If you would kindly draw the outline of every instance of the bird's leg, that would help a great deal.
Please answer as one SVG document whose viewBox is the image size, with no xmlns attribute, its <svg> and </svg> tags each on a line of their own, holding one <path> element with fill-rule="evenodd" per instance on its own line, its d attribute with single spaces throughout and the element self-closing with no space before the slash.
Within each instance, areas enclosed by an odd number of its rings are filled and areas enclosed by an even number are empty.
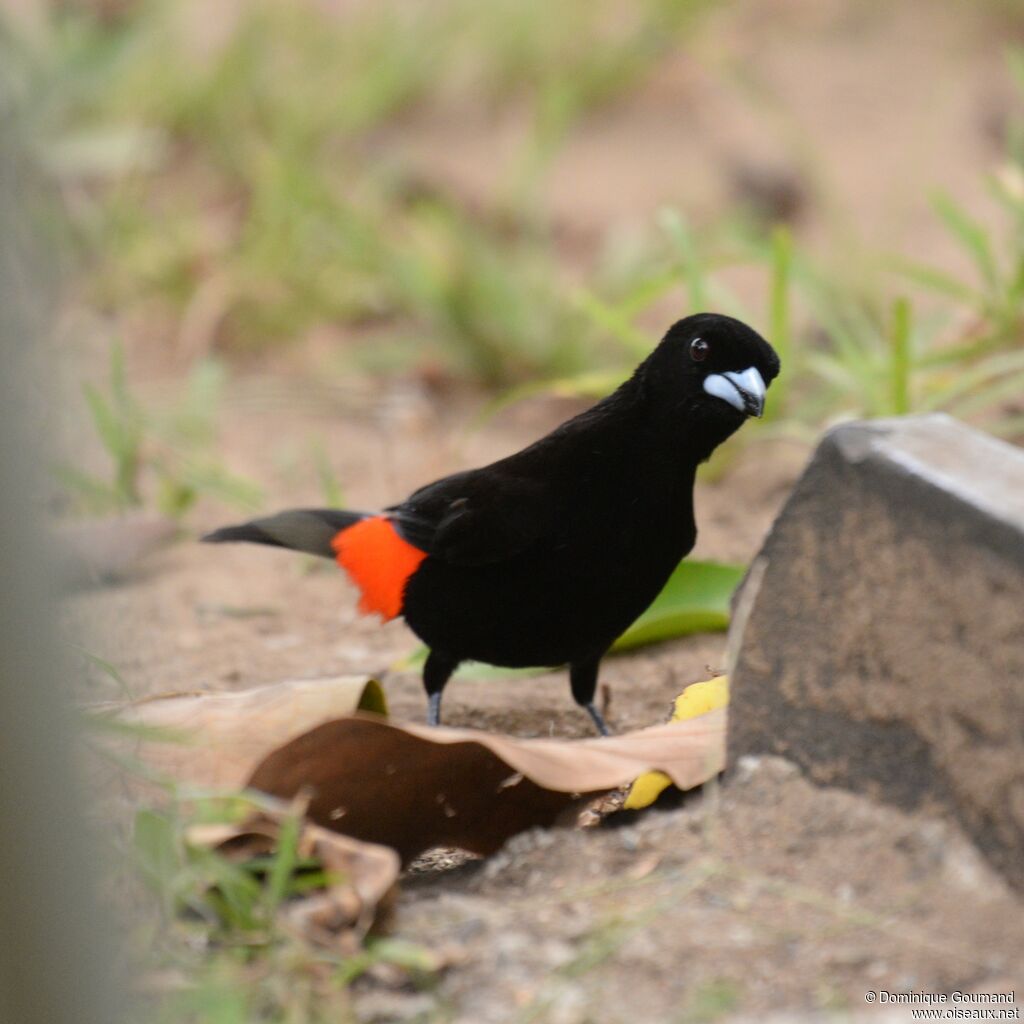
<svg viewBox="0 0 1024 1024">
<path fill-rule="evenodd" d="M 442 692 L 449 679 L 459 664 L 458 660 L 431 649 L 426 660 L 423 671 L 423 682 L 428 698 L 427 724 L 434 726 L 440 725 L 440 712 Z"/>
<path fill-rule="evenodd" d="M 586 661 L 575 662 L 570 665 L 570 682 L 572 694 L 575 701 L 589 713 L 599 733 L 604 736 L 610 735 L 610 731 L 594 701 L 601 655 Z"/>
</svg>

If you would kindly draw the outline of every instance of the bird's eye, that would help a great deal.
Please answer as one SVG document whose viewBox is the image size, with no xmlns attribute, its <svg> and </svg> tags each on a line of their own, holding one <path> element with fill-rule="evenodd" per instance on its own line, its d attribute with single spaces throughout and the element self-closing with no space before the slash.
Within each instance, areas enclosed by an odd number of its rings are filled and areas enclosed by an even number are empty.
<svg viewBox="0 0 1024 1024">
<path fill-rule="evenodd" d="M 706 341 L 700 338 L 696 338 L 691 342 L 690 349 L 690 355 L 694 362 L 701 362 L 705 360 L 708 354 L 710 346 Z"/>
</svg>

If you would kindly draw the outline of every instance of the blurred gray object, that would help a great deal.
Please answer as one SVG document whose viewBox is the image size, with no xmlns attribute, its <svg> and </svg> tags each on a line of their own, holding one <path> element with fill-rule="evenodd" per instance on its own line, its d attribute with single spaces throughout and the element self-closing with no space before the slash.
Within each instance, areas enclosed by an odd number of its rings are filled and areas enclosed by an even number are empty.
<svg viewBox="0 0 1024 1024">
<path fill-rule="evenodd" d="M 17 154 L 16 133 L 0 132 L 0 560 L 5 576 L 0 598 L 0 876 L 0 1021 L 24 1024 L 110 1024 L 119 1018 L 114 1011 L 110 969 L 111 934 L 96 898 L 94 863 L 82 816 L 83 796 L 75 774 L 75 729 L 53 636 L 56 590 L 51 564 L 52 544 L 45 540 L 36 472 L 46 463 L 45 442 L 38 435 L 39 408 L 29 408 L 45 389 L 31 370 L 55 298 L 47 284 L 54 262 L 37 240 L 46 234 L 45 205 L 27 184 L 37 180 Z"/>
<path fill-rule="evenodd" d="M 847 424 L 826 434 L 774 525 L 739 592 L 730 644 L 735 657 L 731 682 L 729 749 L 732 764 L 745 753 L 771 752 L 792 759 L 817 783 L 849 787 L 905 808 L 953 812 L 993 864 L 1017 887 L 1024 887 L 1024 453 L 943 415 Z"/>
</svg>

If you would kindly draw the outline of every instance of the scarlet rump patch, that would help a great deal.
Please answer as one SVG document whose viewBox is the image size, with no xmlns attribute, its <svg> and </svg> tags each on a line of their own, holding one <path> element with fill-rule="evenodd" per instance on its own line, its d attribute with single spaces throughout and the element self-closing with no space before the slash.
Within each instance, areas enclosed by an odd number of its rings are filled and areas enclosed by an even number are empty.
<svg viewBox="0 0 1024 1024">
<path fill-rule="evenodd" d="M 386 517 L 377 516 L 362 520 L 338 533 L 330 542 L 338 562 L 361 591 L 358 610 L 365 614 L 379 614 L 385 622 L 401 614 L 405 583 L 426 556 L 424 552 L 405 541 Z"/>
</svg>

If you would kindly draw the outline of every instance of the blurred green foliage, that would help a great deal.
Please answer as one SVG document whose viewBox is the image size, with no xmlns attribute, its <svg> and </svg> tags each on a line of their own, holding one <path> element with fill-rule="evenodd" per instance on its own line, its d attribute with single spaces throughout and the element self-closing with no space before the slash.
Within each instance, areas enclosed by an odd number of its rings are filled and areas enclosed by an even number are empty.
<svg viewBox="0 0 1024 1024">
<path fill-rule="evenodd" d="M 469 1 L 365 3 L 342 19 L 315 5 L 255 1 L 213 17 L 229 21 L 222 43 L 207 43 L 208 25 L 188 23 L 167 3 L 128 4 L 106 19 L 87 7 L 54 12 L 33 35 L 3 34 L 12 88 L 35 97 L 29 113 L 44 165 L 87 184 L 70 208 L 93 261 L 92 287 L 97 301 L 120 310 L 155 302 L 167 316 L 171 339 L 195 348 L 245 348 L 287 341 L 324 321 L 357 326 L 380 320 L 459 371 L 491 386 L 580 369 L 588 352 L 587 323 L 562 298 L 550 236 L 531 202 L 542 173 L 573 123 L 641 78 L 705 4 L 704 0 L 639 0 L 627 9 L 609 0 L 495 0 L 483 10 Z M 508 209 L 491 219 L 474 214 L 378 153 L 377 135 L 415 110 L 467 92 L 500 109 L 525 110 L 528 130 L 515 157 L 495 170 Z"/>
<path fill-rule="evenodd" d="M 196 827 L 238 824 L 261 807 L 257 793 L 173 800 L 161 810 L 143 808 L 135 813 L 127 856 L 133 871 L 156 898 L 155 914 L 138 927 L 149 932 L 147 946 L 160 950 L 166 960 L 165 975 L 179 969 L 187 980 L 154 997 L 148 992 L 140 1007 L 147 1020 L 221 1022 L 277 1021 L 324 1022 L 352 1019 L 348 986 L 382 965 L 412 986 L 429 986 L 439 968 L 440 958 L 427 949 L 404 941 L 373 936 L 352 952 L 339 940 L 336 948 L 313 948 L 280 918 L 277 911 L 287 903 L 343 881 L 326 873 L 320 862 L 299 850 L 300 815 L 284 819 L 273 852 L 241 862 L 191 838 Z"/>
<path fill-rule="evenodd" d="M 465 0 L 355 4 L 342 15 L 317 5 L 255 0 L 199 19 L 170 2 L 56 5 L 28 31 L 0 31 L 0 102 L 62 190 L 87 263 L 89 301 L 123 315 L 140 314 L 187 359 L 280 345 L 328 323 L 353 341 L 345 350 L 368 365 L 438 367 L 512 398 L 544 389 L 585 397 L 609 391 L 655 343 L 653 311 L 718 309 L 753 320 L 779 348 L 785 368 L 758 431 L 809 437 L 834 419 L 943 409 L 1013 437 L 1024 431 L 1024 411 L 1014 401 L 1024 384 L 1024 126 L 1009 123 L 1006 157 L 990 184 L 1008 231 L 999 239 L 951 196 L 936 196 L 934 211 L 974 270 L 968 275 L 881 254 L 855 273 L 842 252 L 832 264 L 806 249 L 787 227 L 753 220 L 741 210 L 713 224 L 696 225 L 680 211 L 666 209 L 637 250 L 605 260 L 594 254 L 570 278 L 539 196 L 546 172 L 567 137 L 583 118 L 637 86 L 667 52 L 684 44 L 708 5 L 704 0 L 562 0 L 495 0 L 484 8 Z M 527 127 L 512 153 L 493 163 L 495 201 L 484 210 L 418 174 L 391 142 L 436 115 L 450 116 L 468 94 L 497 121 L 512 111 Z M 135 502 L 141 427 L 111 381 L 111 407 L 94 391 L 88 401 L 98 432 L 115 462 L 118 502 Z M 747 309 L 725 283 L 738 272 L 762 281 L 763 303 Z M 1024 57 L 1012 52 L 1009 66 L 1024 90 Z"/>
<path fill-rule="evenodd" d="M 75 511 L 95 515 L 117 513 L 149 503 L 162 513 L 175 518 L 183 516 L 200 496 L 208 496 L 245 511 L 255 511 L 262 503 L 258 486 L 229 472 L 211 450 L 216 436 L 214 423 L 219 404 L 224 375 L 223 366 L 209 359 L 198 362 L 193 368 L 179 397 L 168 407 L 144 406 L 128 387 L 122 345 L 111 345 L 107 380 L 103 386 L 83 384 L 83 394 L 93 426 L 111 466 L 111 473 L 92 472 L 67 461 L 53 467 Z"/>
<path fill-rule="evenodd" d="M 651 268 L 646 298 L 654 299 L 664 290 L 681 287 L 688 296 L 686 312 L 713 307 L 764 326 L 779 352 L 785 371 L 773 386 L 761 434 L 782 432 L 812 438 L 823 424 L 846 418 L 888 416 L 939 410 L 979 423 L 995 433 L 1016 437 L 1024 433 L 1024 409 L 1011 406 L 1024 391 L 1024 163 L 1009 159 L 991 180 L 993 194 L 1010 216 L 1005 239 L 996 239 L 948 196 L 935 199 L 937 214 L 974 262 L 977 281 L 902 259 L 876 262 L 892 266 L 887 276 L 874 269 L 866 280 L 831 268 L 799 248 L 784 226 L 767 233 L 746 221 L 730 220 L 695 235 L 675 211 L 666 211 L 661 222 L 667 237 L 663 258 Z M 588 299 L 582 307 L 597 325 L 616 335 L 624 350 L 648 351 L 658 340 L 637 330 L 635 301 L 629 296 L 617 303 Z M 765 307 L 752 313 L 718 278 L 738 269 L 754 270 L 764 279 Z M 601 394 L 625 374 L 627 363 L 618 374 L 581 373 L 552 385 L 559 394 Z"/>
</svg>

